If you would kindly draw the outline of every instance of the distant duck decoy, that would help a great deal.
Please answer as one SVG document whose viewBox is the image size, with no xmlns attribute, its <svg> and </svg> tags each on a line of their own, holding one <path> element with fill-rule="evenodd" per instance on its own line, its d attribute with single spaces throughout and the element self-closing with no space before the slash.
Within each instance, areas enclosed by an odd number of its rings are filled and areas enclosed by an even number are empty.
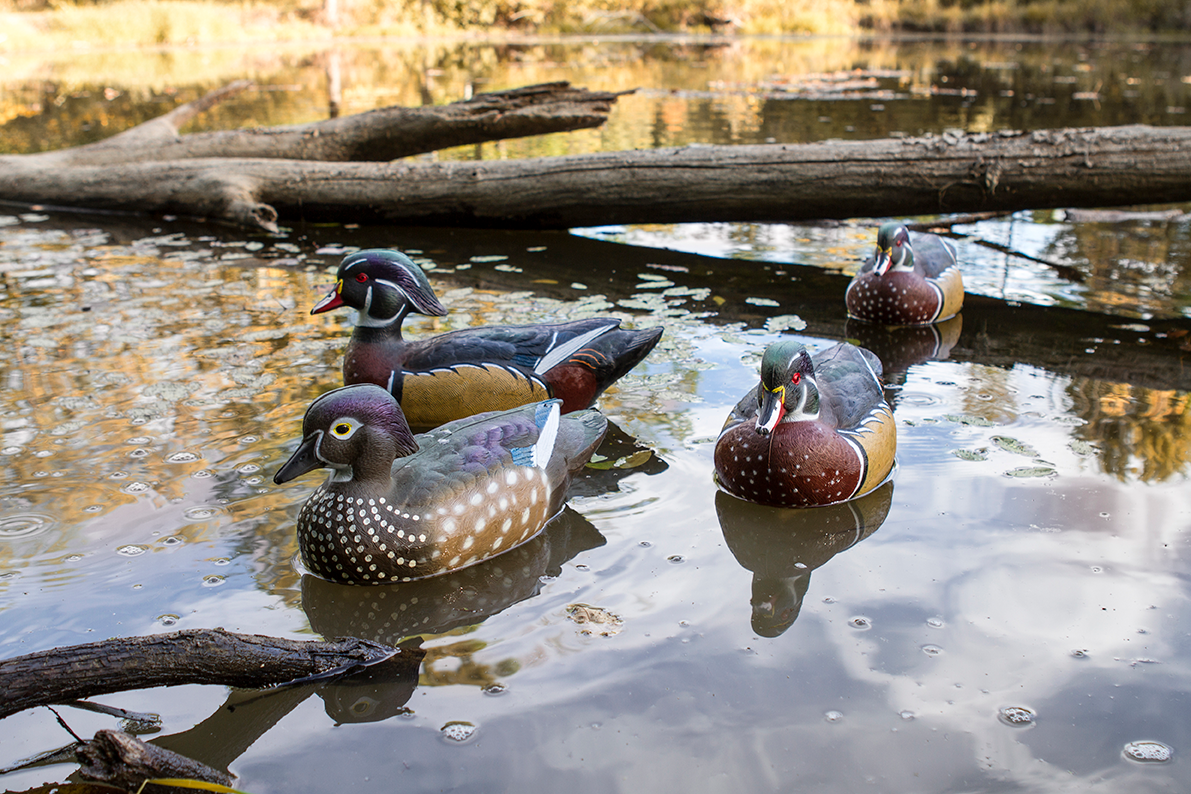
<svg viewBox="0 0 1191 794">
<path fill-rule="evenodd" d="M 887 479 L 895 462 L 896 426 L 879 379 L 881 364 L 871 352 L 843 342 L 814 355 L 796 340 L 785 340 L 770 345 L 762 356 L 760 384 L 740 401 L 728 417 L 716 443 L 714 458 L 717 481 L 726 492 L 746 501 L 781 507 L 804 507 L 837 503 L 869 493 Z"/>
<path fill-rule="evenodd" d="M 359 318 L 344 355 L 343 372 L 345 384 L 372 383 L 385 387 L 398 399 L 410 424 L 427 427 L 485 411 L 502 410 L 551 398 L 560 398 L 564 414 L 590 407 L 604 390 L 643 360 L 662 336 L 662 327 L 639 330 L 621 329 L 617 318 L 593 318 L 564 323 L 466 328 L 424 340 L 408 341 L 402 337 L 402 321 L 411 312 L 431 316 L 447 315 L 421 268 L 405 255 L 390 249 L 370 249 L 348 255 L 338 267 L 336 288 L 312 308 L 312 315 L 345 306 L 359 310 Z"/>
<path fill-rule="evenodd" d="M 329 477 L 302 506 L 296 526 L 302 563 L 315 575 L 340 583 L 371 584 L 414 580 L 464 568 L 531 540 L 564 506 L 570 477 L 588 461 L 603 437 L 608 421 L 595 409 L 562 416 L 558 399 L 454 421 L 415 438 L 394 398 L 383 388 L 367 383 L 331 390 L 314 401 L 305 413 L 301 445 L 273 477 L 279 485 L 320 467 L 332 469 Z"/>
<path fill-rule="evenodd" d="M 936 235 L 910 232 L 901 223 L 889 222 L 879 227 L 876 253 L 864 264 L 848 286 L 846 293 L 846 305 L 849 315 L 861 320 L 888 325 L 922 325 L 946 320 L 961 310 L 964 297 L 963 283 L 955 248 L 950 242 Z"/>
</svg>

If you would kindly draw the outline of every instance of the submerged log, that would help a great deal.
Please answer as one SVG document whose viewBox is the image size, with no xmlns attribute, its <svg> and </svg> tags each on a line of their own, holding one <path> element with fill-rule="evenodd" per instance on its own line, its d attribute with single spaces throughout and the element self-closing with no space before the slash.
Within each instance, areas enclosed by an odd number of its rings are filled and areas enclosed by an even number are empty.
<svg viewBox="0 0 1191 794">
<path fill-rule="evenodd" d="M 502 161 L 380 162 L 419 150 L 601 124 L 617 94 L 590 94 L 554 84 L 486 95 L 442 109 L 387 110 L 289 128 L 177 136 L 177 126 L 221 97 L 211 96 L 106 141 L 59 152 L 0 156 L 0 199 L 26 203 L 197 216 L 275 231 L 280 220 L 343 221 L 533 228 L 561 228 L 619 223 L 773 221 L 1165 203 L 1191 200 L 1191 128 L 1142 126 L 928 136 L 910 139 L 729 146 L 704 146 Z M 415 146 L 393 144 L 405 128 L 421 142 Z M 557 91 L 565 110 L 545 110 Z"/>
<path fill-rule="evenodd" d="M 80 745 L 75 751 L 80 763 L 80 774 L 84 779 L 96 781 L 132 792 L 140 791 L 146 780 L 179 779 L 204 781 L 226 787 L 234 783 L 234 776 L 168 750 L 144 742 L 132 735 L 116 730 L 99 730 L 93 739 Z M 166 785 L 158 788 L 173 788 Z"/>
<path fill-rule="evenodd" d="M 397 650 L 364 640 L 349 638 L 332 641 L 299 641 L 256 635 L 237 634 L 220 629 L 204 629 L 128 638 L 115 638 L 94 643 L 53 649 L 0 661 L 0 718 L 37 706 L 56 704 L 119 691 L 187 684 L 208 684 L 252 688 L 275 685 L 342 667 L 369 663 L 392 656 Z"/>
</svg>

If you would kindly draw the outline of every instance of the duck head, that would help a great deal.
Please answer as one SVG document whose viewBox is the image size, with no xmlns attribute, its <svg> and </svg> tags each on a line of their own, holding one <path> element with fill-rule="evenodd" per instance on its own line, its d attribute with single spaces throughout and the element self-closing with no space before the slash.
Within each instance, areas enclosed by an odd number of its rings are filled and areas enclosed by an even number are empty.
<svg viewBox="0 0 1191 794">
<path fill-rule="evenodd" d="M 810 352 L 802 344 L 791 339 L 771 344 L 766 350 L 761 361 L 761 381 L 758 387 L 758 399 L 759 409 L 756 422 L 756 431 L 763 436 L 768 436 L 784 418 L 791 422 L 818 419 L 820 399 Z"/>
<path fill-rule="evenodd" d="M 876 260 L 872 271 L 878 275 L 884 275 L 891 269 L 896 271 L 913 270 L 913 252 L 910 242 L 909 232 L 905 226 L 897 222 L 887 222 L 879 228 L 877 240 Z"/>
<path fill-rule="evenodd" d="M 303 439 L 299 447 L 274 476 L 274 483 L 282 484 L 315 469 L 324 467 L 332 469 L 331 482 L 376 483 L 388 488 L 393 460 L 418 452 L 418 446 L 397 401 L 384 389 L 373 384 L 357 384 L 333 390 L 322 395 L 309 406 L 303 420 Z"/>
<path fill-rule="evenodd" d="M 399 326 L 405 315 L 412 312 L 430 316 L 445 316 L 447 311 L 438 300 L 422 269 L 406 255 L 391 249 L 367 249 L 347 256 L 339 265 L 335 289 L 314 306 L 310 313 L 317 314 L 345 306 L 359 310 L 358 325 L 377 327 L 395 324 Z"/>
</svg>

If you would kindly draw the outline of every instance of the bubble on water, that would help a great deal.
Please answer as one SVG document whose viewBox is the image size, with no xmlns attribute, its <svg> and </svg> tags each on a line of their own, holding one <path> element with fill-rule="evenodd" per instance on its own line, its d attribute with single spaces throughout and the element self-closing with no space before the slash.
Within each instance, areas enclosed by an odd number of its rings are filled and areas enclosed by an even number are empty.
<svg viewBox="0 0 1191 794">
<path fill-rule="evenodd" d="M 855 616 L 849 620 L 849 625 L 854 628 L 860 630 L 868 630 L 872 628 L 872 623 L 870 619 L 864 616 Z"/>
<path fill-rule="evenodd" d="M 138 447 L 128 453 L 128 457 L 136 459 L 147 457 L 149 453 L 147 449 Z"/>
<path fill-rule="evenodd" d="M 123 487 L 121 490 L 127 493 L 143 493 L 148 491 L 152 488 L 149 483 L 138 481 L 132 482 Z"/>
<path fill-rule="evenodd" d="M 208 469 L 203 469 L 195 472 L 190 476 L 198 479 L 202 479 L 211 478 L 215 473 Z"/>
<path fill-rule="evenodd" d="M 263 478 L 259 476 L 254 476 L 245 479 L 245 483 L 249 485 L 257 485 L 263 482 Z M 263 491 L 257 491 L 260 492 L 265 492 Z"/>
<path fill-rule="evenodd" d="M 156 620 L 162 625 L 167 627 L 176 625 L 180 619 L 180 615 L 170 614 L 165 614 L 158 616 Z"/>
<path fill-rule="evenodd" d="M 834 723 L 842 721 L 844 716 L 841 712 L 834 710 L 830 710 L 824 713 L 824 720 L 830 723 Z"/>
<path fill-rule="evenodd" d="M 129 472 L 117 471 L 109 474 L 109 479 L 125 479 L 129 476 Z"/>
<path fill-rule="evenodd" d="M 20 573 L 16 571 L 9 571 L 7 572 L 0 573 L 0 582 L 13 580 L 19 577 Z"/>
<path fill-rule="evenodd" d="M 680 564 L 685 562 L 685 558 L 681 555 L 672 555 L 667 557 L 667 561 L 673 564 Z"/>
<path fill-rule="evenodd" d="M 129 557 L 139 556 L 147 551 L 148 547 L 144 546 L 129 544 L 120 547 L 116 549 L 116 553 L 122 556 Z"/>
<path fill-rule="evenodd" d="M 937 656 L 943 653 L 943 650 L 940 646 L 931 644 L 921 646 L 921 649 L 927 656 Z"/>
<path fill-rule="evenodd" d="M 468 741 L 473 738 L 476 733 L 478 726 L 472 723 L 464 721 L 452 721 L 445 724 L 440 730 L 441 735 L 447 740 L 454 743 L 463 743 Z"/>
<path fill-rule="evenodd" d="M 84 508 L 84 512 L 91 513 L 97 513 L 102 511 L 103 507 L 100 505 L 91 505 Z"/>
<path fill-rule="evenodd" d="M 210 587 L 216 587 L 225 583 L 226 579 L 224 576 L 216 574 L 211 574 L 203 577 L 203 586 Z"/>
<path fill-rule="evenodd" d="M 176 536 L 169 536 L 162 540 L 162 543 L 167 546 L 177 546 L 182 544 L 186 541 L 184 537 L 174 535 Z"/>
<path fill-rule="evenodd" d="M 1150 740 L 1128 742 L 1123 748 L 1123 754 L 1126 759 L 1141 763 L 1164 763 L 1170 761 L 1173 756 L 1173 748 L 1161 742 Z"/>
<path fill-rule="evenodd" d="M 1090 653 L 1085 649 L 1074 649 L 1070 651 L 1070 656 L 1077 659 L 1085 659 L 1090 658 Z"/>
<path fill-rule="evenodd" d="M 212 564 L 218 566 L 225 566 L 230 564 L 231 560 L 227 558 L 220 557 L 211 559 Z"/>
<path fill-rule="evenodd" d="M 7 455 L 15 455 L 25 451 L 23 447 L 15 445 L 11 445 L 0 448 L 0 454 Z"/>
<path fill-rule="evenodd" d="M 945 624 L 943 619 L 939 617 L 932 617 L 927 619 L 926 623 L 928 627 L 935 628 L 943 628 Z"/>
<path fill-rule="evenodd" d="M 194 452 L 184 451 L 180 451 L 172 454 L 165 458 L 166 461 L 172 463 L 180 463 L 191 462 L 199 460 L 200 456 Z"/>
<path fill-rule="evenodd" d="M 1099 517 L 1104 518 L 1108 518 L 1110 515 L 1110 513 L 1106 511 L 1105 512 L 1101 512 L 1099 513 Z"/>
<path fill-rule="evenodd" d="M 649 548 L 653 545 L 651 542 L 646 540 L 641 540 L 638 545 L 644 548 Z"/>
<path fill-rule="evenodd" d="M 0 518 L 0 540 L 28 537 L 46 531 L 55 525 L 56 521 L 48 516 L 34 513 L 10 515 Z"/>
<path fill-rule="evenodd" d="M 246 445 L 255 443 L 260 439 L 256 436 L 252 435 L 247 435 L 242 437 L 237 441 L 242 445 Z"/>
<path fill-rule="evenodd" d="M 499 682 L 495 682 L 484 687 L 482 691 L 487 695 L 494 696 L 499 696 L 504 694 L 507 692 L 507 688 L 505 684 Z"/>
<path fill-rule="evenodd" d="M 1019 706 L 1011 706 L 1000 709 L 998 716 L 1001 722 L 1014 727 L 1029 727 L 1035 724 L 1036 718 L 1035 712 L 1030 708 Z"/>
<path fill-rule="evenodd" d="M 79 554 L 72 554 L 63 559 L 66 562 L 71 563 L 80 561 L 83 559 L 83 555 Z"/>
<path fill-rule="evenodd" d="M 54 454 L 52 450 L 39 450 L 34 453 L 34 456 L 38 458 L 45 458 L 53 455 Z"/>
<path fill-rule="evenodd" d="M 829 596 L 827 596 L 822 599 L 823 604 L 832 604 L 836 603 L 836 598 Z"/>
<path fill-rule="evenodd" d="M 253 463 L 248 463 L 242 465 L 235 470 L 242 474 L 249 474 L 257 472 L 261 470 L 261 466 Z"/>
<path fill-rule="evenodd" d="M 899 712 L 899 716 L 902 720 L 906 721 L 910 721 L 916 719 L 916 713 L 910 710 L 903 710 Z"/>
<path fill-rule="evenodd" d="M 142 445 L 151 443 L 151 438 L 142 436 L 138 436 L 126 440 L 126 443 L 130 445 Z"/>
</svg>

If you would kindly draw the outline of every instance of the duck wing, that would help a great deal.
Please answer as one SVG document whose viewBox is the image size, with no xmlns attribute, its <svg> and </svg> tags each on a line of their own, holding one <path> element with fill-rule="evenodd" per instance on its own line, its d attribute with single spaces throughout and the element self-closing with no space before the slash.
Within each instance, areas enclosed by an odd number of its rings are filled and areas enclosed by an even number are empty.
<svg viewBox="0 0 1191 794">
<path fill-rule="evenodd" d="M 564 361 L 575 352 L 599 337 L 619 327 L 619 320 L 612 318 L 592 318 L 568 323 L 513 326 L 494 326 L 459 330 L 428 339 L 408 343 L 403 363 L 407 370 L 424 370 L 464 363 L 495 363 L 524 368 L 539 374 Z"/>
<path fill-rule="evenodd" d="M 869 350 L 846 343 L 840 343 L 815 355 L 813 361 L 822 407 L 829 411 L 836 427 L 844 429 L 856 426 L 876 405 L 885 399 L 880 378 L 882 366 L 878 357 Z"/>
<path fill-rule="evenodd" d="M 914 234 L 912 238 L 915 264 L 927 278 L 936 278 L 946 270 L 958 264 L 957 249 L 950 241 L 933 234 Z"/>
<path fill-rule="evenodd" d="M 551 400 L 498 412 L 490 412 L 451 422 L 416 437 L 420 450 L 413 455 L 398 459 L 393 463 L 391 497 L 396 503 L 414 506 L 448 502 L 485 485 L 491 478 L 520 467 L 542 468 L 552 486 L 561 483 L 569 472 L 582 467 L 603 438 L 607 422 L 597 411 L 585 411 L 561 417 L 559 400 Z"/>
</svg>

